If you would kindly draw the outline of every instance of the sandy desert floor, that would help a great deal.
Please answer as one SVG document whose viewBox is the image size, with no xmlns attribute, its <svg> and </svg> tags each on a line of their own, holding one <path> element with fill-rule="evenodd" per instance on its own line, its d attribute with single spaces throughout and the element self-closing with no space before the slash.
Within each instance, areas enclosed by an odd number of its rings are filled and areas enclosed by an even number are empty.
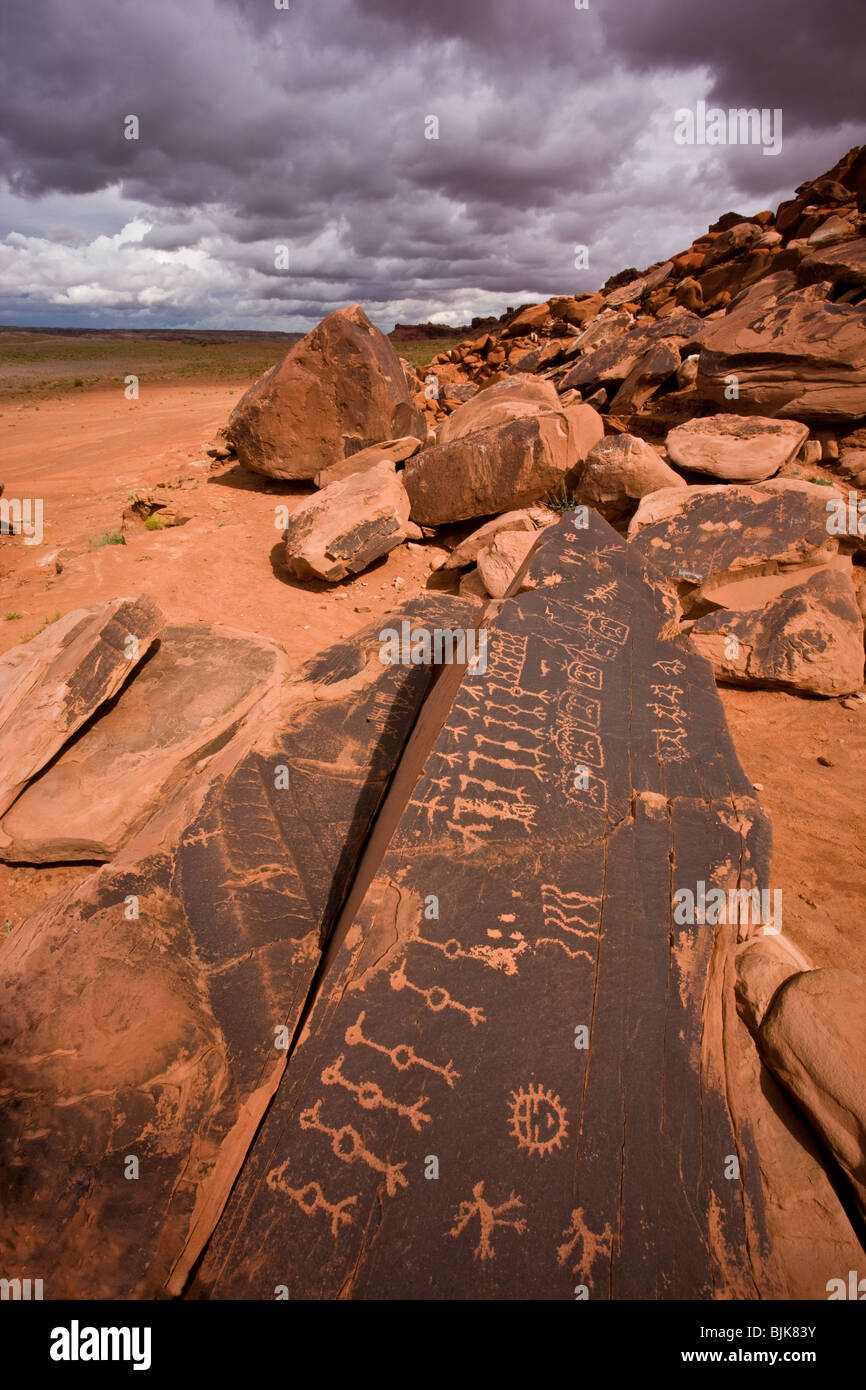
<svg viewBox="0 0 866 1390">
<path fill-rule="evenodd" d="M 297 583 L 282 569 L 275 507 L 293 506 L 310 491 L 307 485 L 273 483 L 206 455 L 245 385 L 237 380 L 178 379 L 158 371 L 142 380 L 140 400 L 127 401 L 119 384 L 74 389 L 70 379 L 41 394 L 8 388 L 0 403 L 1 478 L 7 497 L 42 497 L 44 508 L 44 542 L 26 547 L 20 537 L 0 539 L 0 655 L 56 616 L 119 595 L 150 594 L 173 621 L 205 620 L 262 634 L 279 642 L 298 664 L 335 641 L 387 614 L 402 600 L 422 592 L 428 585 L 434 546 L 404 546 L 359 577 L 336 586 Z M 775 845 L 773 885 L 784 889 L 784 929 L 817 964 L 849 967 L 866 975 L 866 864 L 862 812 L 866 762 L 866 704 L 848 710 L 840 702 L 765 691 L 722 689 L 722 698 L 741 761 L 773 818 Z M 0 866 L 0 930 L 10 930 L 38 904 L 91 871 L 88 865 L 36 868 Z M 153 532 L 136 522 L 126 527 L 123 545 L 103 542 L 121 527 L 122 512 L 136 491 L 151 491 L 190 520 L 184 525 Z"/>
</svg>

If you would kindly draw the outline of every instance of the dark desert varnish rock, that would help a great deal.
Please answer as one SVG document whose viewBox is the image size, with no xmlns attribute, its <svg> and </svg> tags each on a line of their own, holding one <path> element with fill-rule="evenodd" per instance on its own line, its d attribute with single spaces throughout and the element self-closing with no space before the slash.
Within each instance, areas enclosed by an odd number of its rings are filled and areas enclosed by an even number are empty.
<svg viewBox="0 0 866 1390">
<path fill-rule="evenodd" d="M 382 664 L 378 626 L 326 651 L 289 684 L 283 659 L 261 701 L 228 743 L 170 799 L 113 863 L 33 915 L 0 944 L 0 1177 L 4 1262 L 18 1268 L 51 1269 L 46 1297 L 150 1297 L 163 1291 L 173 1269 L 186 1270 L 219 1210 L 286 1062 L 279 1029 L 290 1040 L 320 960 L 320 953 L 398 755 L 437 670 L 431 666 Z M 469 626 L 478 612 L 475 605 L 441 596 L 408 604 L 393 616 L 427 628 Z M 138 1177 L 127 1177 L 130 1157 L 138 1160 Z"/>
<path fill-rule="evenodd" d="M 116 693 L 147 652 L 166 622 L 157 605 L 149 598 L 119 598 L 90 609 L 73 611 L 25 644 L 0 657 L 0 814 L 7 809 L 30 779 L 37 774 L 101 705 Z"/>
<path fill-rule="evenodd" d="M 468 670 L 454 693 L 441 681 L 407 749 L 335 935 L 312 1007 L 275 1097 L 190 1293 L 195 1298 L 300 1298 L 688 1298 L 778 1296 L 785 1286 L 768 1260 L 761 1187 L 748 1124 L 735 1140 L 725 1096 L 724 1025 L 718 979 L 738 927 L 674 924 L 671 897 L 676 885 L 764 886 L 768 874 L 769 826 L 737 761 L 707 663 L 668 637 L 675 613 L 641 557 L 593 513 L 586 531 L 566 520 L 543 534 L 516 581 L 537 586 L 506 603 L 488 631 L 486 675 Z M 736 1154 L 753 1156 L 740 1182 L 726 1179 L 726 1165 Z"/>
</svg>

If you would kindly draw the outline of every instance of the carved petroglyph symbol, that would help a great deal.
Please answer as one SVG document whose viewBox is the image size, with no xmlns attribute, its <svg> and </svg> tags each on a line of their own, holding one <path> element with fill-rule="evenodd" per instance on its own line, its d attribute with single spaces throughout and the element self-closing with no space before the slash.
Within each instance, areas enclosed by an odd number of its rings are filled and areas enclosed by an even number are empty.
<svg viewBox="0 0 866 1390">
<path fill-rule="evenodd" d="M 512 1136 L 516 1138 L 519 1146 L 533 1154 L 544 1155 L 562 1147 L 562 1142 L 568 1131 L 567 1115 L 558 1095 L 532 1082 L 526 1090 L 522 1088 L 511 1092 L 510 1111 L 511 1115 L 510 1128 Z"/>
<path fill-rule="evenodd" d="M 686 729 L 682 727 L 687 715 L 680 702 L 685 695 L 684 689 L 680 686 L 672 684 L 653 684 L 650 689 L 656 697 L 656 702 L 648 706 L 662 722 L 652 728 L 657 738 L 657 753 L 661 760 L 674 762 L 683 761 L 689 756 L 684 743 Z"/>
<path fill-rule="evenodd" d="M 415 938 L 417 943 L 438 950 L 450 960 L 464 959 L 477 961 L 491 968 L 503 971 L 507 975 L 514 975 L 518 973 L 516 961 L 530 946 L 520 932 L 511 932 L 510 937 L 516 943 L 512 946 L 496 946 L 477 944 L 466 949 L 457 939 L 452 938 L 445 942 L 436 942 L 419 936 Z"/>
<path fill-rule="evenodd" d="M 267 1174 L 266 1183 L 271 1190 L 279 1191 L 288 1197 L 307 1215 L 311 1216 L 320 1211 L 329 1215 L 332 1234 L 337 1237 L 341 1225 L 352 1224 L 352 1214 L 345 1210 L 359 1201 L 357 1195 L 351 1196 L 336 1203 L 327 1200 L 319 1183 L 314 1181 L 300 1188 L 292 1187 L 288 1181 L 289 1160 Z"/>
<path fill-rule="evenodd" d="M 600 897 L 587 896 L 578 891 L 564 892 L 555 885 L 543 884 L 541 888 L 542 910 L 545 929 L 559 933 L 567 933 L 572 938 L 597 939 L 600 916 Z M 552 944 L 559 946 L 572 958 L 583 956 L 593 962 L 594 956 L 587 951 L 570 946 L 567 939 L 557 936 L 541 938 L 537 945 Z"/>
<path fill-rule="evenodd" d="M 584 1223 L 582 1207 L 572 1211 L 570 1224 L 563 1233 L 564 1243 L 557 1248 L 557 1257 L 559 1265 L 565 1265 L 578 1249 L 577 1261 L 572 1267 L 572 1273 L 581 1275 L 586 1280 L 589 1276 L 594 1262 L 598 1256 L 611 1257 L 614 1236 L 609 1223 L 605 1224 L 604 1231 L 599 1235 L 592 1233 Z"/>
<path fill-rule="evenodd" d="M 681 674 L 685 671 L 685 664 L 676 658 L 671 660 L 660 660 L 653 663 L 653 668 L 661 671 L 665 674 L 671 676 L 677 676 Z"/>
<path fill-rule="evenodd" d="M 342 1064 L 345 1059 L 345 1054 L 340 1054 L 334 1063 L 324 1069 L 321 1074 L 321 1081 L 326 1086 L 339 1085 L 353 1094 L 362 1108 L 371 1109 L 383 1108 L 392 1110 L 409 1120 L 416 1132 L 420 1132 L 423 1124 L 431 1122 L 432 1117 L 424 1112 L 423 1107 L 428 1103 L 428 1097 L 422 1095 L 412 1106 L 406 1106 L 385 1096 L 378 1084 L 370 1081 L 355 1083 L 349 1080 L 342 1072 Z"/>
<path fill-rule="evenodd" d="M 428 989 L 417 986 L 406 977 L 404 964 L 403 961 L 390 976 L 391 988 L 397 991 L 407 988 L 423 997 L 430 1011 L 439 1012 L 447 1007 L 464 1013 L 469 1017 L 473 1027 L 487 1021 L 482 1009 L 472 1006 L 466 1006 L 454 999 L 446 989 L 436 986 Z"/>
<path fill-rule="evenodd" d="M 616 593 L 618 589 L 618 584 L 616 579 L 604 585 L 601 585 L 587 595 L 587 600 L 595 600 L 604 604 L 609 602 Z"/>
<path fill-rule="evenodd" d="M 319 1099 L 314 1106 L 302 1112 L 298 1120 L 302 1129 L 314 1129 L 331 1137 L 331 1146 L 333 1154 L 347 1164 L 359 1161 L 385 1176 L 388 1196 L 395 1196 L 398 1187 L 406 1187 L 408 1183 L 403 1171 L 407 1163 L 393 1165 L 381 1159 L 366 1149 L 361 1135 L 351 1126 L 332 1128 L 321 1121 L 319 1113 L 324 1100 Z"/>
<path fill-rule="evenodd" d="M 574 683 L 587 686 L 594 690 L 600 691 L 603 687 L 603 670 L 600 664 L 588 660 L 582 653 L 577 653 L 575 648 L 565 646 L 564 651 L 571 656 L 565 669 L 568 679 Z"/>
<path fill-rule="evenodd" d="M 484 1199 L 484 1182 L 478 1182 L 473 1188 L 473 1201 L 462 1201 L 455 1211 L 453 1218 L 454 1224 L 448 1234 L 455 1238 L 459 1236 L 476 1215 L 480 1220 L 480 1240 L 473 1252 L 473 1257 L 483 1261 L 494 1258 L 495 1254 L 491 1237 L 496 1227 L 509 1227 L 523 1235 L 527 1228 L 525 1218 L 507 1218 L 503 1214 L 523 1207 L 524 1203 L 512 1189 L 506 1201 L 495 1207 Z"/>
<path fill-rule="evenodd" d="M 395 1068 L 402 1071 L 416 1066 L 441 1075 L 451 1089 L 460 1075 L 454 1068 L 451 1060 L 443 1067 L 420 1057 L 411 1045 L 399 1044 L 391 1048 L 381 1045 L 363 1034 L 362 1026 L 366 1015 L 363 1010 L 354 1024 L 347 1028 L 344 1041 L 350 1046 L 364 1045 L 387 1056 Z"/>
</svg>

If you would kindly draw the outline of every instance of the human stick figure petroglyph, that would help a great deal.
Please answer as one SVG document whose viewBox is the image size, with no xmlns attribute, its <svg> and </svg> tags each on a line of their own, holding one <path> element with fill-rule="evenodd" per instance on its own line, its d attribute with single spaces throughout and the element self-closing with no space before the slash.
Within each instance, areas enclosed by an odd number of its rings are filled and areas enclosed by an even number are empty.
<svg viewBox="0 0 866 1390">
<path fill-rule="evenodd" d="M 288 1181 L 289 1160 L 282 1164 L 267 1174 L 266 1183 L 271 1190 L 280 1191 L 298 1206 L 306 1215 L 311 1216 L 320 1211 L 330 1216 L 331 1231 L 336 1238 L 342 1225 L 352 1224 L 352 1214 L 346 1210 L 358 1201 L 357 1194 L 334 1203 L 327 1200 L 319 1183 L 313 1181 L 300 1188 L 292 1187 Z"/>
<path fill-rule="evenodd" d="M 600 1256 L 611 1257 L 614 1237 L 610 1224 L 606 1223 L 603 1231 L 599 1236 L 588 1229 L 584 1221 L 583 1208 L 579 1208 L 572 1211 L 569 1225 L 563 1233 L 564 1243 L 557 1248 L 557 1257 L 559 1265 L 564 1265 L 578 1251 L 577 1261 L 572 1268 L 572 1272 L 588 1279 L 595 1260 Z"/>
<path fill-rule="evenodd" d="M 366 1081 L 357 1084 L 349 1080 L 342 1072 L 342 1064 L 345 1059 L 345 1054 L 340 1054 L 334 1063 L 325 1068 L 321 1074 L 321 1080 L 324 1085 L 338 1085 L 355 1095 L 358 1103 L 362 1108 L 371 1109 L 383 1108 L 392 1110 L 409 1120 L 416 1132 L 420 1132 L 424 1123 L 431 1123 L 431 1116 L 425 1113 L 423 1107 L 428 1103 L 428 1097 L 422 1096 L 410 1107 L 386 1097 L 376 1082 Z"/>
<path fill-rule="evenodd" d="M 399 1044 L 391 1048 L 382 1045 L 365 1036 L 362 1029 L 366 1014 L 363 1010 L 355 1023 L 347 1028 L 345 1035 L 345 1043 L 350 1046 L 366 1046 L 389 1057 L 393 1066 L 399 1070 L 406 1070 L 413 1066 L 419 1067 L 441 1075 L 449 1087 L 453 1088 L 460 1075 L 455 1069 L 451 1060 L 443 1067 L 419 1056 L 411 1045 Z"/>
<path fill-rule="evenodd" d="M 473 1257 L 485 1261 L 493 1258 L 495 1254 L 492 1242 L 492 1235 L 496 1227 L 509 1227 L 521 1235 L 528 1229 L 523 1217 L 507 1219 L 503 1213 L 524 1207 L 522 1199 L 512 1190 L 507 1200 L 495 1208 L 484 1199 L 484 1181 L 473 1186 L 473 1201 L 462 1201 L 453 1215 L 454 1224 L 448 1234 L 456 1239 L 474 1217 L 478 1216 L 480 1224 L 480 1240 L 473 1252 Z"/>
<path fill-rule="evenodd" d="M 323 1100 L 319 1099 L 314 1106 L 302 1112 L 298 1120 L 303 1130 L 314 1129 L 331 1137 L 332 1152 L 343 1162 L 349 1164 L 359 1161 L 385 1176 L 388 1196 L 395 1196 L 398 1187 L 407 1187 L 408 1183 L 403 1171 L 407 1163 L 393 1165 L 381 1159 L 366 1149 L 361 1135 L 351 1126 L 333 1128 L 321 1122 L 320 1115 Z"/>
</svg>

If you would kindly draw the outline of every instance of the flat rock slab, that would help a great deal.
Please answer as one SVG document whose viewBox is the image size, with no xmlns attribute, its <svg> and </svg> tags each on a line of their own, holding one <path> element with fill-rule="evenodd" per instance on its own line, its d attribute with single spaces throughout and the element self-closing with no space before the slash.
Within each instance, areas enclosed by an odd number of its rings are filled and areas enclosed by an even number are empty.
<svg viewBox="0 0 866 1390">
<path fill-rule="evenodd" d="M 166 622 L 156 603 L 147 598 L 120 598 L 87 610 L 75 610 L 29 642 L 0 657 L 0 814 L 7 809 L 26 785 L 106 700 L 113 696 L 147 652 Z"/>
<path fill-rule="evenodd" d="M 317 487 L 323 488 L 332 483 L 346 478 L 355 473 L 363 472 L 382 462 L 398 463 L 403 461 L 422 448 L 422 440 L 414 436 L 406 436 L 400 439 L 387 441 L 365 448 L 317 473 L 314 480 Z"/>
<path fill-rule="evenodd" d="M 750 485 L 726 485 L 657 491 L 642 501 L 629 526 L 629 542 L 684 593 L 695 599 L 705 584 L 721 584 L 733 574 L 750 570 L 762 573 L 798 565 L 816 565 L 834 557 L 839 551 L 839 540 L 828 532 L 828 500 L 839 498 L 834 490 L 799 480 L 781 479 Z"/>
<path fill-rule="evenodd" d="M 733 415 L 717 415 L 689 421 L 669 432 L 666 442 L 666 450 L 671 460 L 683 468 L 709 474 L 730 481 L 759 481 L 767 479 L 793 458 L 808 437 L 808 427 L 797 422 Z"/>
<path fill-rule="evenodd" d="M 194 764 L 224 743 L 233 727 L 255 705 L 274 678 L 278 663 L 278 648 L 257 637 L 202 625 L 169 626 L 110 708 L 80 733 L 19 797 L 0 825 L 0 857 L 12 862 L 47 862 L 110 859 L 190 772 Z"/>
<path fill-rule="evenodd" d="M 524 572 L 538 587 L 505 605 L 488 630 L 486 674 L 468 671 L 428 737 L 406 752 L 402 804 L 387 800 L 381 815 L 400 819 L 359 907 L 342 919 L 315 1004 L 190 1293 L 207 1298 L 272 1298 L 279 1284 L 294 1298 L 573 1299 L 579 1285 L 591 1299 L 754 1297 L 775 1287 L 763 1267 L 758 1164 L 738 1184 L 725 1179 L 726 1154 L 736 1153 L 715 1046 L 722 1002 L 707 988 L 715 932 L 671 918 L 676 885 L 766 883 L 769 855 L 768 824 L 737 761 L 707 663 L 659 634 L 668 624 L 668 600 L 638 554 L 596 517 L 584 533 L 566 521 L 542 534 Z M 736 931 L 732 925 L 715 934 L 717 952 Z"/>
<path fill-rule="evenodd" d="M 711 662 L 718 678 L 731 683 L 808 692 L 829 697 L 844 696 L 860 689 L 863 683 L 863 623 L 852 578 L 839 568 L 821 567 L 804 572 L 804 577 L 760 608 L 741 612 L 721 610 L 700 617 L 689 630 L 694 647 Z"/>
<path fill-rule="evenodd" d="M 639 325 L 622 332 L 608 341 L 594 345 L 590 339 L 586 344 L 589 348 L 559 384 L 560 392 L 575 387 L 586 393 L 603 384 L 623 381 L 642 358 L 661 341 L 669 341 L 689 352 L 697 349 L 706 326 L 698 316 L 687 312 L 679 312 L 648 325 Z M 602 331 L 603 322 L 600 318 L 598 325 L 594 324 L 587 334 Z M 580 345 L 585 342 L 582 338 L 575 341 Z"/>
<path fill-rule="evenodd" d="M 437 669 L 431 665 L 384 664 L 378 625 L 324 653 L 288 685 L 285 665 L 257 710 L 230 742 L 187 782 L 112 863 L 30 917 L 0 944 L 0 1193 L 7 1258 L 15 1268 L 46 1270 L 46 1297 L 150 1297 L 165 1290 L 175 1272 L 194 1260 L 215 1219 L 285 1064 L 286 1053 L 321 957 L 321 950 L 408 732 Z M 415 627 L 456 629 L 475 622 L 475 605 L 437 597 L 408 604 L 392 618 Z M 140 1161 L 138 1181 L 124 1177 L 128 1154 Z"/>
</svg>

